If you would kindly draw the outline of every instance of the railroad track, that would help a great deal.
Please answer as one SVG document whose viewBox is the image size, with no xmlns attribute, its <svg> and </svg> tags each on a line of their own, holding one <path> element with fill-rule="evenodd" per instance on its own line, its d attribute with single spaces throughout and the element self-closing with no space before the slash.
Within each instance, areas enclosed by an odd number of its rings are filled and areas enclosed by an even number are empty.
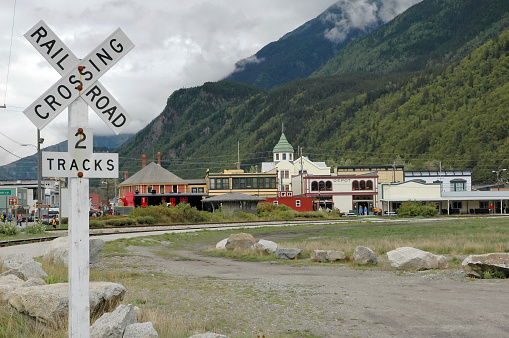
<svg viewBox="0 0 509 338">
<path fill-rule="evenodd" d="M 336 220 L 303 220 L 281 221 L 253 221 L 225 223 L 209 223 L 187 224 L 172 224 L 150 225 L 126 226 L 115 226 L 102 228 L 94 227 L 90 228 L 90 236 L 109 235 L 123 233 L 128 234 L 133 233 L 164 232 L 176 230 L 188 231 L 207 230 L 229 229 L 250 228 L 272 226 L 287 226 L 303 224 L 313 225 L 317 225 L 341 223 L 349 223 L 351 220 L 346 219 Z M 19 239 L 14 240 L 0 241 L 0 247 L 18 245 L 41 242 L 50 241 L 67 234 L 67 229 L 47 229 L 46 233 L 58 233 L 58 235 L 33 238 Z"/>
</svg>

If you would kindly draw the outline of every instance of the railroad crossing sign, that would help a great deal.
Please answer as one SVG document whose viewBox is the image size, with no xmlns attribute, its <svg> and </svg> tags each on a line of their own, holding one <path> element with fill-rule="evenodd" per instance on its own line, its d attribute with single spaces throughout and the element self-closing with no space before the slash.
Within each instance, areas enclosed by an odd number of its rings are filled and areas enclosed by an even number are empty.
<svg viewBox="0 0 509 338">
<path fill-rule="evenodd" d="M 72 53 L 42 20 L 24 35 L 63 77 L 59 80 L 23 112 L 38 129 L 42 129 L 69 105 L 68 153 L 43 152 L 43 176 L 69 177 L 69 202 L 70 206 L 68 235 L 69 239 L 69 337 L 89 338 L 90 324 L 89 287 L 89 221 L 88 217 L 89 203 L 89 177 L 107 178 L 118 177 L 118 154 L 93 153 L 93 132 L 88 127 L 88 106 L 91 106 L 117 135 L 131 120 L 127 113 L 106 89 L 97 80 L 135 46 L 119 28 L 82 60 L 77 59 Z"/>
<path fill-rule="evenodd" d="M 114 32 L 101 44 L 83 59 L 79 60 L 48 26 L 41 20 L 24 35 L 28 40 L 63 77 L 58 81 L 43 94 L 31 105 L 25 109 L 24 113 L 38 129 L 42 129 L 79 96 L 98 114 L 114 133 L 119 134 L 132 120 L 124 109 L 98 80 L 107 71 L 135 46 L 132 42 L 119 28 Z"/>
</svg>

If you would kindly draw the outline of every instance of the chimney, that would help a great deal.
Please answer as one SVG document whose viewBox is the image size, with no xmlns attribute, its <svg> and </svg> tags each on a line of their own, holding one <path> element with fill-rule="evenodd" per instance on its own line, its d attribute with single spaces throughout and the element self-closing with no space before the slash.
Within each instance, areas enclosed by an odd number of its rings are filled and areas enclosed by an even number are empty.
<svg viewBox="0 0 509 338">
<path fill-rule="evenodd" d="M 124 173 L 125 177 L 124 180 L 127 180 L 128 178 L 128 171 L 125 171 Z"/>
<path fill-rule="evenodd" d="M 158 157 L 158 164 L 161 165 L 161 154 L 159 151 L 157 155 Z"/>
<path fill-rule="evenodd" d="M 144 153 L 142 156 L 142 167 L 143 169 L 146 165 L 146 156 Z"/>
</svg>

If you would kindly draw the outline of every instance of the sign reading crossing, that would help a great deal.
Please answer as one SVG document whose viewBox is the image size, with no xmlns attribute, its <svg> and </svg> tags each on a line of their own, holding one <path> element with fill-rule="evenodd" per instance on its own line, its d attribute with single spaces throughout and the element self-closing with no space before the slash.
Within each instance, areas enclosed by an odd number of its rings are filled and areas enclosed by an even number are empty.
<svg viewBox="0 0 509 338">
<path fill-rule="evenodd" d="M 35 126 L 42 129 L 80 95 L 116 134 L 120 133 L 122 129 L 130 123 L 131 119 L 124 109 L 106 89 L 97 80 L 135 46 L 132 42 L 119 28 L 102 43 L 81 61 L 73 54 L 42 20 L 24 35 L 29 41 L 49 62 L 63 77 L 23 111 Z"/>
</svg>

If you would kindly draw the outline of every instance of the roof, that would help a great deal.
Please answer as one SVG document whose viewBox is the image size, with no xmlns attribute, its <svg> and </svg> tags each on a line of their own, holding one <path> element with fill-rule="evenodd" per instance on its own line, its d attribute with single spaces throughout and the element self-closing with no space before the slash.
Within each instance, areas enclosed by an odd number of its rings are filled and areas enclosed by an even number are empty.
<svg viewBox="0 0 509 338">
<path fill-rule="evenodd" d="M 179 177 L 154 162 L 152 162 L 130 177 L 119 185 L 147 184 L 156 184 L 185 183 L 185 181 Z"/>
<path fill-rule="evenodd" d="M 279 141 L 276 145 L 273 150 L 273 153 L 280 152 L 286 152 L 293 153 L 294 151 L 293 147 L 291 145 L 287 140 L 283 132 L 282 134 Z"/>
<path fill-rule="evenodd" d="M 204 199 L 203 198 L 203 202 L 217 202 L 236 201 L 264 201 L 267 199 L 265 198 L 239 193 L 229 193 L 225 194 L 211 197 Z"/>
</svg>

